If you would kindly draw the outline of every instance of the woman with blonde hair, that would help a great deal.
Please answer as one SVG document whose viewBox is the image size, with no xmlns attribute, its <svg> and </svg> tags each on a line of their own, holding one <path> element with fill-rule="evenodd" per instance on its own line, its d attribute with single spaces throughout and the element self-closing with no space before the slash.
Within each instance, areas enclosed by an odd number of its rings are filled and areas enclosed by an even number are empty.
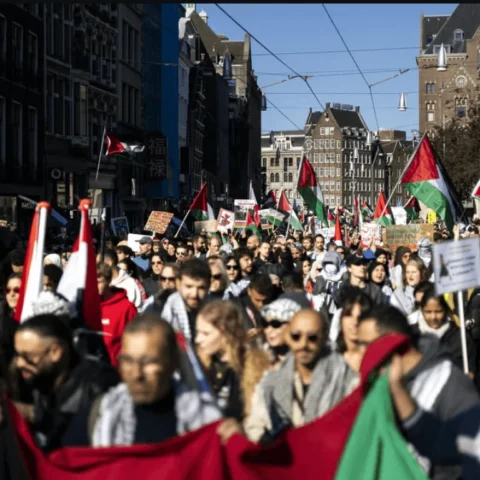
<svg viewBox="0 0 480 480">
<path fill-rule="evenodd" d="M 198 356 L 225 416 L 235 418 L 240 421 L 248 414 L 251 400 L 255 386 L 269 367 L 270 363 L 268 355 L 257 347 L 248 343 L 247 334 L 245 329 L 242 311 L 234 302 L 215 300 L 208 303 L 202 308 L 197 317 L 195 343 Z"/>
<path fill-rule="evenodd" d="M 225 265 L 223 261 L 220 257 L 210 257 L 207 261 L 210 268 L 211 274 L 211 280 L 209 294 L 209 300 L 222 299 L 227 288 L 230 282 L 228 274 Z"/>
</svg>

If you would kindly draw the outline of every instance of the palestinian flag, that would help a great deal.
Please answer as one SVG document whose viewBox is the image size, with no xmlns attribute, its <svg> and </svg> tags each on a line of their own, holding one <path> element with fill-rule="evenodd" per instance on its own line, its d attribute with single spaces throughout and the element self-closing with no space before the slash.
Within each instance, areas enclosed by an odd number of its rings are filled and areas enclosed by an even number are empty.
<svg viewBox="0 0 480 480">
<path fill-rule="evenodd" d="M 461 216 L 462 207 L 452 183 L 440 160 L 433 150 L 427 135 L 425 135 L 412 156 L 408 164 L 402 179 L 401 183 L 407 191 L 419 201 L 432 210 L 442 219 L 450 230 Z"/>
<path fill-rule="evenodd" d="M 361 208 L 361 212 L 362 214 L 364 219 L 365 219 L 372 215 L 373 212 L 371 208 L 366 201 L 362 204 Z"/>
<path fill-rule="evenodd" d="M 201 188 L 199 192 L 193 201 L 189 209 L 189 211 L 197 221 L 211 220 L 215 219 L 214 213 L 212 207 L 208 204 L 207 197 L 207 185 L 208 184 L 204 183 Z"/>
<path fill-rule="evenodd" d="M 332 227 L 333 226 L 335 222 L 335 218 L 331 210 L 331 209 L 328 208 L 327 219 L 328 223 L 328 227 Z"/>
<path fill-rule="evenodd" d="M 270 224 L 271 224 L 275 227 L 279 227 L 284 220 L 286 216 L 282 213 L 270 207 L 269 212 L 267 218 Z"/>
<path fill-rule="evenodd" d="M 26 255 L 24 263 L 24 267 L 18 301 L 14 313 L 14 317 L 17 322 L 23 322 L 32 316 L 33 312 L 33 304 L 43 290 L 44 252 L 46 228 L 50 206 L 47 202 L 41 202 L 37 204 L 31 227 Z"/>
<path fill-rule="evenodd" d="M 295 230 L 299 231 L 303 231 L 303 227 L 296 214 L 294 210 L 290 204 L 283 190 L 279 200 L 278 206 L 278 210 L 282 211 L 288 214 L 289 216 L 288 222 L 291 227 Z"/>
<path fill-rule="evenodd" d="M 333 241 L 339 246 L 341 246 L 343 242 L 343 238 L 341 228 L 339 215 L 337 213 L 335 220 L 335 229 Z"/>
<path fill-rule="evenodd" d="M 258 226 L 256 224 L 254 217 L 251 212 L 250 210 L 247 211 L 246 222 L 246 230 L 248 230 L 257 235 L 258 238 L 261 239 L 261 233 Z"/>
<path fill-rule="evenodd" d="M 60 281 L 57 292 L 64 296 L 69 302 L 76 304 L 77 310 L 81 315 L 86 324 L 95 331 L 102 331 L 100 300 L 97 283 L 96 260 L 90 221 L 89 220 L 89 211 L 91 208 L 91 201 L 87 199 L 80 200 L 79 209 L 81 216 L 80 233 L 74 245 L 70 259 Z"/>
<path fill-rule="evenodd" d="M 143 152 L 146 146 L 139 144 L 131 144 L 122 142 L 110 132 L 106 132 L 104 138 L 105 143 L 107 150 L 104 156 L 128 155 L 128 156 Z"/>
<path fill-rule="evenodd" d="M 252 181 L 250 181 L 249 194 L 249 200 L 253 200 L 255 202 L 254 209 L 254 214 L 253 216 L 255 224 L 259 229 L 261 224 L 259 213 L 259 206 L 254 192 L 253 185 Z"/>
<path fill-rule="evenodd" d="M 354 210 L 355 214 L 354 221 L 354 226 L 360 225 L 358 226 L 362 227 L 363 221 L 363 217 L 360 211 L 360 208 L 358 195 L 354 195 Z"/>
<path fill-rule="evenodd" d="M 471 196 L 473 199 L 475 204 L 476 216 L 480 215 L 480 179 L 475 186 L 472 192 Z"/>
<path fill-rule="evenodd" d="M 276 198 L 273 190 L 270 190 L 267 195 L 266 201 L 265 202 L 262 207 L 262 209 L 275 208 L 277 205 L 277 200 Z"/>
<path fill-rule="evenodd" d="M 407 202 L 404 207 L 405 210 L 407 214 L 407 218 L 412 222 L 416 221 L 419 217 L 418 213 L 420 210 L 420 206 L 419 208 L 418 202 L 415 197 L 411 197 Z"/>
<path fill-rule="evenodd" d="M 306 205 L 321 222 L 325 224 L 327 223 L 327 218 L 325 217 L 324 202 L 323 194 L 315 173 L 308 159 L 304 155 L 298 178 L 298 183 L 297 188 Z"/>
<path fill-rule="evenodd" d="M 393 216 L 390 207 L 386 205 L 386 200 L 383 191 L 380 191 L 375 211 L 373 216 L 374 222 L 376 222 L 383 226 L 389 226 L 393 225 Z"/>
</svg>

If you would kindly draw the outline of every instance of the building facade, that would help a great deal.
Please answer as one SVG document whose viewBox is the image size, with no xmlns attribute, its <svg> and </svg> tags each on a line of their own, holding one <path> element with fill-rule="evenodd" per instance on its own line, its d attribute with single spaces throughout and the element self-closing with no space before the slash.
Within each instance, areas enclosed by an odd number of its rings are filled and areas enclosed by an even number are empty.
<svg viewBox="0 0 480 480">
<path fill-rule="evenodd" d="M 17 196 L 22 195 L 39 201 L 44 195 L 45 176 L 44 139 L 44 57 L 43 24 L 44 4 L 10 3 L 0 6 L 0 220 L 4 222 L 15 222 L 24 233 L 28 231 L 35 205 Z"/>
<path fill-rule="evenodd" d="M 451 15 L 436 16 L 421 15 L 420 22 L 420 35 L 421 53 L 417 58 L 417 62 L 419 74 L 419 128 L 421 132 L 431 131 L 435 125 L 442 125 L 454 118 L 461 120 L 467 118 L 469 106 L 474 102 L 478 102 L 478 86 L 480 62 L 480 33 L 478 29 L 480 25 L 480 4 L 459 4 Z M 443 43 L 446 51 L 447 66 L 445 71 L 437 71 L 438 54 Z"/>
<path fill-rule="evenodd" d="M 265 167 L 267 191 L 273 190 L 277 199 L 279 199 L 282 189 L 292 205 L 294 200 L 298 206 L 303 206 L 303 201 L 297 190 L 298 174 L 299 168 L 304 151 L 305 133 L 300 130 L 273 132 L 274 143 L 272 145 L 270 134 L 261 136 L 261 164 L 263 169 Z"/>
</svg>

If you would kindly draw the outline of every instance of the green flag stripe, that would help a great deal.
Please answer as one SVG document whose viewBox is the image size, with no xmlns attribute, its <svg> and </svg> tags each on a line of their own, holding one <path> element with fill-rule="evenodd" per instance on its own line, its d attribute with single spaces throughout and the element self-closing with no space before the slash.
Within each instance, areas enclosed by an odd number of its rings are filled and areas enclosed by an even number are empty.
<svg viewBox="0 0 480 480">
<path fill-rule="evenodd" d="M 320 200 L 316 197 L 314 192 L 311 187 L 302 187 L 297 189 L 298 190 L 309 210 L 312 210 L 314 214 L 323 224 L 327 224 L 327 219 L 325 215 L 324 206 Z"/>
</svg>

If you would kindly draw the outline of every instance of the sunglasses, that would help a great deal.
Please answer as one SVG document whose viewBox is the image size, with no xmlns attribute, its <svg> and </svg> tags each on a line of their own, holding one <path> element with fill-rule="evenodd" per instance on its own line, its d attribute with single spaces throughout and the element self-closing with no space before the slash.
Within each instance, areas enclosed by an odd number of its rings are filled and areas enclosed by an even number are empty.
<svg viewBox="0 0 480 480">
<path fill-rule="evenodd" d="M 264 321 L 263 324 L 263 328 L 265 328 L 265 329 L 269 327 L 276 329 L 277 329 L 285 325 L 285 323 L 278 320 L 273 320 L 269 321 Z"/>
<path fill-rule="evenodd" d="M 177 255 L 181 256 L 185 256 L 187 252 L 183 251 L 177 251 L 177 253 L 176 251 Z"/>
<path fill-rule="evenodd" d="M 314 344 L 318 342 L 319 336 L 318 334 L 311 333 L 303 334 L 300 332 L 291 332 L 290 335 L 291 340 L 296 343 L 300 341 L 302 338 L 306 337 L 308 343 L 312 343 Z"/>
<path fill-rule="evenodd" d="M 18 287 L 13 287 L 15 288 L 10 289 L 12 288 L 5 288 L 4 291 L 5 294 L 8 294 L 12 292 L 17 293 L 17 294 L 20 293 L 20 288 Z"/>
<path fill-rule="evenodd" d="M 152 265 L 163 265 L 163 263 L 161 262 L 151 262 Z"/>
<path fill-rule="evenodd" d="M 162 276 L 160 277 L 161 281 L 166 281 L 164 282 L 169 281 L 173 282 L 177 279 L 174 277 L 166 277 Z"/>
<path fill-rule="evenodd" d="M 228 270 L 237 270 L 239 269 L 238 265 L 227 265 L 226 268 Z"/>
<path fill-rule="evenodd" d="M 221 280 L 222 276 L 222 274 L 214 274 L 216 275 L 211 275 L 211 279 L 214 280 Z"/>
</svg>

